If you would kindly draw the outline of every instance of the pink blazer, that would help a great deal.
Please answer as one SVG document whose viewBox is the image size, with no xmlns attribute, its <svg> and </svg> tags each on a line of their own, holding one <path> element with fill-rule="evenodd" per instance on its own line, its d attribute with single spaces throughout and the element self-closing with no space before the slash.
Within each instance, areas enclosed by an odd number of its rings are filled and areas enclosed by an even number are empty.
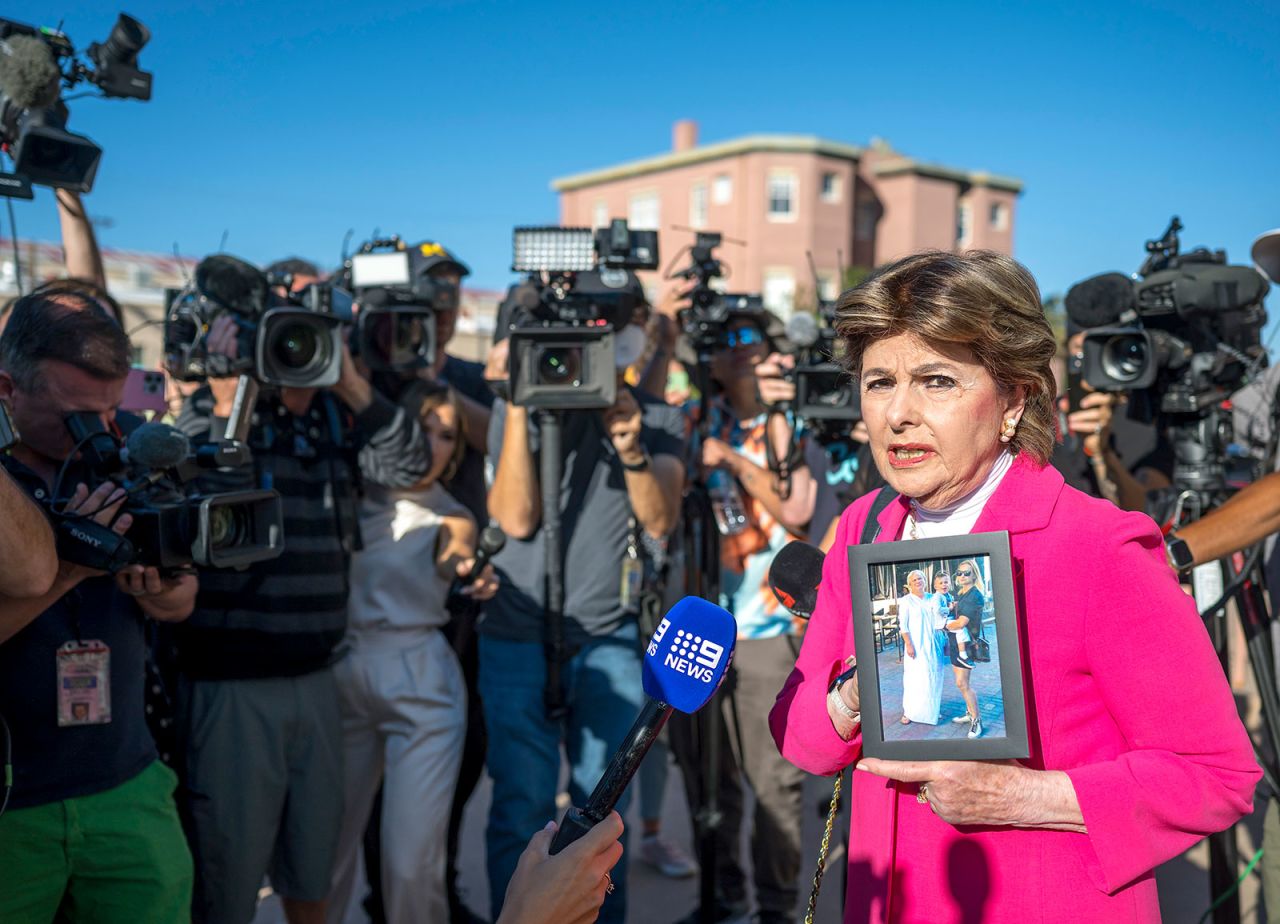
<svg viewBox="0 0 1280 924">
<path fill-rule="evenodd" d="M 1165 561 L 1159 532 L 1151 520 L 1065 486 L 1061 474 L 1021 456 L 988 502 L 973 531 L 1010 531 L 1031 747 L 1030 767 L 1065 771 L 1074 785 L 1088 834 L 980 826 L 958 830 L 915 801 L 916 784 L 897 784 L 861 771 L 852 775 L 849 890 L 844 922 L 885 921 L 891 881 L 893 922 L 1095 922 L 1160 920 L 1153 868 L 1249 812 L 1260 771 L 1203 623 Z M 829 685 L 854 647 L 846 546 L 858 542 L 873 496 L 868 494 L 846 509 L 826 562 L 818 602 L 797 661 L 769 717 L 780 752 L 795 765 L 815 774 L 833 774 L 861 757 L 861 738 L 842 742 L 831 725 L 825 702 Z M 880 542 L 899 538 L 908 507 L 901 497 L 879 514 Z"/>
</svg>

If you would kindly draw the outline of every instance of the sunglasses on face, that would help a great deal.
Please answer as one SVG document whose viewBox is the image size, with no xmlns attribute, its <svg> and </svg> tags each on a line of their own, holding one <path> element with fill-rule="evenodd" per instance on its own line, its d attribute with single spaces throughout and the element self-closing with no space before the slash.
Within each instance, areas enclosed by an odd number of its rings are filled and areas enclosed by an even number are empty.
<svg viewBox="0 0 1280 924">
<path fill-rule="evenodd" d="M 721 338 L 721 343 L 731 349 L 741 346 L 747 347 L 756 345 L 764 342 L 764 335 L 760 330 L 754 327 L 745 327 L 729 331 Z"/>
<path fill-rule="evenodd" d="M 957 571 L 956 574 L 957 577 L 963 577 L 967 578 L 972 577 L 972 571 Z"/>
</svg>

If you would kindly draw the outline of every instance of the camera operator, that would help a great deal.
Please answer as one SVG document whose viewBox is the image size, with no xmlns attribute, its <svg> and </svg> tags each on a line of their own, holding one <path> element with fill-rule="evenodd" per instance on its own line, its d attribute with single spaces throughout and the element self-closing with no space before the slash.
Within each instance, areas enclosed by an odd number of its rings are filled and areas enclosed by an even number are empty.
<svg viewBox="0 0 1280 924">
<path fill-rule="evenodd" d="M 249 439 L 254 465 L 204 476 L 200 484 L 216 490 L 271 486 L 283 496 L 285 549 L 281 556 L 243 571 L 205 571 L 193 618 L 177 632 L 180 749 L 189 793 L 190 826 L 197 867 L 194 920 L 231 924 L 252 919 L 263 876 L 269 874 L 291 923 L 323 921 L 342 812 L 342 726 L 333 668 L 336 647 L 345 631 L 350 557 L 356 546 L 355 497 L 360 478 L 393 487 L 408 487 L 427 474 L 426 442 L 417 421 L 376 392 L 358 372 L 344 343 L 339 378 L 332 388 L 282 387 L 259 398 Z M 177 423 L 196 442 L 218 440 L 233 406 L 236 380 L 212 378 L 188 400 Z M 208 332 L 209 350 L 235 357 L 239 334 L 231 314 L 221 314 Z M 290 274 L 295 292 L 320 278 L 315 266 L 293 259 L 267 268 Z"/>
<path fill-rule="evenodd" d="M 159 760 L 144 718 L 144 619 L 178 622 L 190 614 L 197 590 L 194 575 L 163 576 L 155 568 L 130 565 L 112 577 L 62 559 L 51 590 L 27 601 L 0 595 L 0 711 L 9 719 L 15 775 L 9 809 L 0 819 L 0 920 L 106 920 L 171 922 L 187 917 L 193 869 L 172 796 L 177 778 Z M 49 504 L 60 483 L 77 486 L 60 514 L 83 516 L 122 535 L 132 523 L 129 513 L 118 515 L 126 493 L 109 481 L 90 490 L 65 418 L 72 413 L 91 413 L 112 428 L 129 368 L 130 341 L 97 303 L 79 295 L 31 294 L 17 301 L 0 341 L 0 393 L 22 438 L 0 463 L 34 499 Z"/>
<path fill-rule="evenodd" d="M 715 871 L 718 895 L 727 912 L 746 908 L 746 882 L 740 859 L 744 778 L 757 797 L 750 839 L 759 921 L 770 922 L 791 920 L 797 897 L 796 883 L 800 865 L 800 826 L 804 774 L 780 756 L 768 730 L 767 717 L 777 693 L 794 666 L 799 645 L 798 624 L 768 589 L 767 572 L 775 553 L 794 538 L 802 538 L 814 512 L 817 484 L 804 460 L 803 438 L 790 477 L 789 493 L 782 489 L 777 475 L 767 467 L 767 439 L 780 460 L 791 456 L 793 423 L 789 414 L 767 414 L 769 406 L 795 400 L 796 386 L 783 377 L 795 358 L 779 354 L 769 333 L 767 312 L 731 312 L 712 357 L 711 376 L 718 393 L 708 406 L 711 434 L 702 445 L 701 464 L 726 474 L 739 495 L 745 520 L 736 533 L 721 535 L 722 604 L 733 613 L 738 625 L 738 643 L 726 687 L 725 743 L 720 772 L 720 795 L 726 818 L 719 829 L 721 868 Z M 691 808 L 702 801 L 695 782 L 689 794 Z"/>
<path fill-rule="evenodd" d="M 479 629 L 480 681 L 489 745 L 487 765 L 495 786 L 486 839 L 492 910 L 497 914 L 528 836 L 555 814 L 561 743 L 566 746 L 571 767 L 570 795 L 579 805 L 598 781 L 610 754 L 622 741 L 642 703 L 640 644 L 635 616 L 620 600 L 623 563 L 638 528 L 653 537 L 666 537 L 678 519 L 682 478 L 683 426 L 679 411 L 622 382 L 622 370 L 637 360 L 644 339 L 629 335 L 624 324 L 617 349 L 618 382 L 615 403 L 604 411 L 572 410 L 562 415 L 563 479 L 560 492 L 564 567 L 564 631 L 569 657 L 561 667 L 564 720 L 549 719 L 543 702 L 547 667 L 544 651 L 546 560 L 539 462 L 542 428 L 528 407 L 498 401 L 494 406 L 489 435 L 489 452 L 497 465 L 488 504 L 490 515 L 510 538 L 494 561 L 500 576 L 499 592 L 486 606 Z M 626 909 L 626 869 L 621 865 L 614 875 L 615 892 L 604 904 L 602 920 L 623 921 Z M 496 363 L 506 349 L 501 344 L 493 350 Z M 633 275 L 629 287 L 640 291 Z M 625 811 L 626 795 L 617 810 Z"/>
</svg>

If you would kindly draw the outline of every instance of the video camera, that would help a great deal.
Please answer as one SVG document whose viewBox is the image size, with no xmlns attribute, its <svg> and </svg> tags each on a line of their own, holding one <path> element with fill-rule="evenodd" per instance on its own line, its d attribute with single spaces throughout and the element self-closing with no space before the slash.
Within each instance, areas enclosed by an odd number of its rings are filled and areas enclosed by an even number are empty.
<svg viewBox="0 0 1280 924">
<path fill-rule="evenodd" d="M 97 86 L 105 97 L 150 100 L 153 75 L 138 69 L 137 55 L 150 38 L 149 30 L 139 21 L 121 13 L 105 42 L 90 44 L 85 55 L 93 66 L 80 60 L 71 40 L 62 32 L 46 27 L 38 28 L 0 18 L 0 142 L 7 146 L 14 162 L 14 174 L 0 174 L 0 195 L 32 199 L 31 184 L 91 191 L 102 150 L 87 137 L 65 130 L 69 112 L 60 92 L 85 81 Z"/>
<path fill-rule="evenodd" d="M 630 231 L 625 220 L 615 219 L 608 228 L 517 227 L 513 235 L 513 271 L 530 273 L 527 279 L 513 288 L 509 296 L 513 310 L 509 352 L 511 402 L 544 410 L 600 409 L 612 406 L 616 397 L 615 332 L 627 324 L 636 308 L 644 302 L 644 294 L 631 270 L 656 270 L 658 262 L 657 231 Z"/>
<path fill-rule="evenodd" d="M 242 569 L 254 563 L 278 557 L 283 550 L 283 510 L 280 495 L 272 489 L 201 494 L 188 489 L 186 483 L 204 470 L 240 466 L 249 460 L 244 446 L 232 443 L 202 445 L 193 451 L 182 431 L 161 423 L 144 423 L 123 439 L 105 428 L 96 413 L 74 413 L 65 418 L 68 430 L 76 441 L 76 452 L 97 481 L 113 480 L 128 493 L 121 512 L 130 514 L 133 522 L 123 536 L 91 519 L 93 511 L 76 514 L 59 513 L 68 498 L 59 495 L 62 484 L 56 484 L 49 505 L 55 517 L 59 558 L 113 574 L 134 563 L 171 571 L 197 566 Z"/>
<path fill-rule="evenodd" d="M 739 314 L 764 315 L 763 297 L 757 294 L 725 293 L 713 288 L 713 280 L 723 276 L 724 266 L 713 252 L 724 240 L 719 232 L 696 232 L 695 242 L 690 248 L 690 264 L 670 278 L 696 281 L 689 294 L 690 304 L 679 311 L 682 329 L 693 350 L 700 355 L 709 353 L 720 344 L 732 315 Z"/>
<path fill-rule="evenodd" d="M 817 315 L 795 314 L 786 322 L 786 337 L 797 349 L 797 364 L 788 376 L 796 386 L 796 396 L 793 410 L 796 416 L 819 427 L 843 430 L 846 437 L 850 427 L 861 418 L 860 397 L 857 385 L 846 369 L 834 360 L 839 346 L 834 326 L 834 303 L 820 301 Z"/>
<path fill-rule="evenodd" d="M 1228 397 L 1267 362 L 1260 336 L 1267 317 L 1262 301 L 1269 287 L 1264 277 L 1250 266 L 1228 265 L 1225 251 L 1200 248 L 1181 255 L 1178 234 L 1183 224 L 1174 216 L 1162 239 L 1146 241 L 1147 258 L 1134 279 L 1115 272 L 1092 277 L 1074 286 L 1066 295 L 1066 309 L 1074 324 L 1086 329 L 1080 374 L 1092 389 L 1108 392 L 1146 392 L 1153 413 L 1193 414 Z"/>
<path fill-rule="evenodd" d="M 425 243 L 411 249 L 397 236 L 367 242 L 351 257 L 345 270 L 351 290 L 359 306 L 352 335 L 352 349 L 372 371 L 410 372 L 433 365 L 436 354 L 434 311 L 457 310 L 459 306 L 459 286 L 451 281 L 432 277 L 429 273 L 430 260 L 443 252 L 437 244 Z"/>
<path fill-rule="evenodd" d="M 273 279 L 248 263 L 230 255 L 218 254 L 203 259 L 196 269 L 194 280 L 184 289 L 172 291 L 164 325 L 165 368 L 172 376 L 183 381 L 248 374 L 263 384 L 291 387 L 330 387 L 340 378 L 342 358 L 342 324 L 352 320 L 352 297 L 347 291 L 327 283 L 314 283 L 296 292 L 290 291 L 293 279 L 286 274 Z M 209 351 L 207 339 L 211 324 L 226 312 L 234 318 L 238 330 L 236 357 Z"/>
</svg>

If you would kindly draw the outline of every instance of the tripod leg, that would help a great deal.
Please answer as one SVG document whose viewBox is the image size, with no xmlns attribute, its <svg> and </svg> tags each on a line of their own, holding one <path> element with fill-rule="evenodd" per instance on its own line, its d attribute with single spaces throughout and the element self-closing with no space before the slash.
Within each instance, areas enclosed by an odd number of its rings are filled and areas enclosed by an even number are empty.
<svg viewBox="0 0 1280 924">
<path fill-rule="evenodd" d="M 1210 894 L 1213 901 L 1226 894 L 1234 885 L 1239 867 L 1236 825 L 1225 830 L 1208 837 Z M 1216 651 L 1225 672 L 1228 662 L 1228 650 L 1225 617 L 1220 615 L 1212 618 L 1208 627 Z M 1214 924 L 1240 924 L 1239 893 L 1233 893 L 1214 910 L 1213 917 Z"/>
</svg>

